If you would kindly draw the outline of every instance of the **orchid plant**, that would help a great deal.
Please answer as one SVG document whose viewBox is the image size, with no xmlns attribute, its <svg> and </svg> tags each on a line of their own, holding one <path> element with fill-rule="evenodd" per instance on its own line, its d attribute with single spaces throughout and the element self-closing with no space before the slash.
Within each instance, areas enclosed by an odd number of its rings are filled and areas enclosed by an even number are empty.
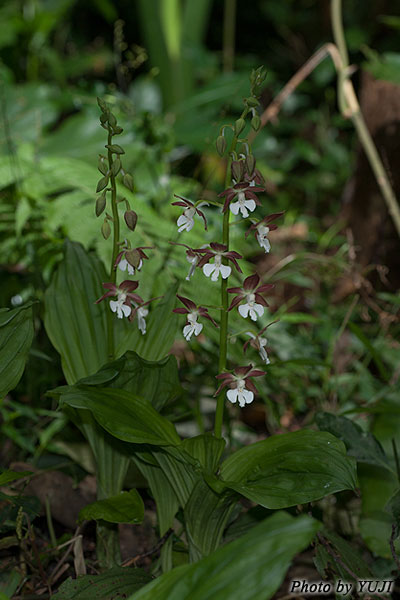
<svg viewBox="0 0 400 600">
<path fill-rule="evenodd" d="M 223 126 L 217 140 L 217 150 L 221 156 L 228 153 L 228 160 L 225 184 L 226 188 L 218 196 L 224 200 L 220 208 L 223 219 L 222 228 L 222 240 L 211 242 L 203 248 L 193 248 L 184 244 L 191 267 L 187 280 L 192 276 L 196 268 L 202 269 L 204 275 L 214 282 L 220 281 L 221 291 L 219 372 L 216 376 L 224 380 L 224 384 L 218 388 L 214 434 L 221 438 L 224 407 L 224 395 L 221 388 L 228 387 L 226 398 L 233 403 L 237 402 L 241 407 L 254 400 L 256 388 L 246 389 L 246 380 L 250 383 L 249 377 L 267 375 L 264 371 L 254 370 L 252 365 L 246 367 L 237 367 L 232 371 L 228 371 L 227 342 L 229 334 L 228 320 L 229 312 L 236 306 L 241 317 L 255 321 L 263 317 L 265 308 L 269 305 L 264 297 L 274 286 L 269 283 L 262 283 L 259 275 L 255 273 L 244 280 L 242 288 L 237 286 L 228 288 L 228 282 L 232 274 L 232 267 L 241 275 L 242 270 L 238 261 L 243 260 L 242 255 L 230 248 L 229 237 L 230 215 L 241 216 L 243 221 L 249 221 L 249 227 L 245 234 L 246 238 L 253 231 L 259 245 L 266 253 L 272 249 L 267 235 L 278 226 L 270 222 L 282 216 L 282 212 L 271 214 L 255 219 L 254 214 L 257 207 L 262 207 L 261 195 L 265 192 L 265 180 L 256 166 L 256 159 L 252 153 L 248 139 L 242 136 L 247 117 L 251 115 L 251 127 L 256 130 L 260 125 L 258 116 L 255 110 L 259 103 L 258 97 L 265 75 L 263 68 L 252 73 L 250 96 L 244 100 L 244 108 L 242 114 L 232 127 L 228 125 Z M 200 201 L 195 202 L 178 196 L 179 201 L 172 202 L 172 206 L 179 206 L 185 209 L 177 221 L 179 233 L 190 232 L 195 224 L 194 217 L 197 213 L 203 220 L 207 231 L 207 220 L 205 214 L 198 209 L 207 203 Z M 203 327 L 190 311 L 182 333 L 187 341 L 203 332 Z M 269 363 L 263 338 L 249 333 L 258 349 L 264 366 Z M 252 375 L 240 378 L 236 369 L 247 369 Z M 189 311 L 188 304 L 196 305 L 192 300 L 185 299 L 187 309 L 175 309 L 175 312 Z M 234 131 L 228 148 L 226 132 L 229 128 Z M 228 294 L 236 294 L 229 306 Z"/>
<path fill-rule="evenodd" d="M 253 380 L 266 377 L 269 361 L 265 330 L 276 321 L 263 326 L 268 294 L 274 286 L 255 272 L 238 282 L 243 275 L 244 257 L 230 246 L 230 216 L 241 216 L 233 225 L 242 228 L 244 220 L 249 227 L 243 233 L 245 239 L 253 232 L 262 251 L 271 251 L 269 233 L 278 226 L 271 222 L 282 216 L 281 212 L 263 216 L 264 181 L 244 133 L 248 119 L 252 129 L 261 127 L 257 109 L 265 72 L 261 67 L 251 73 L 250 90 L 241 115 L 233 124 L 222 127 L 216 143 L 218 153 L 226 158 L 225 188 L 214 201 L 192 200 L 177 195 L 171 204 L 183 210 L 175 216 L 179 236 L 189 236 L 193 228 L 201 224 L 207 232 L 207 218 L 203 207 L 217 206 L 221 216 L 221 238 L 205 242 L 201 248 L 180 241 L 170 242 L 184 252 L 190 265 L 185 285 L 189 288 L 196 269 L 207 285 L 220 287 L 220 305 L 206 306 L 174 289 L 150 312 L 149 305 L 161 298 L 144 299 L 138 292 L 152 248 L 132 241 L 139 217 L 119 190 L 133 190 L 133 179 L 122 164 L 124 149 L 113 141 L 122 131 L 108 105 L 99 99 L 101 125 L 107 132 L 107 156 L 100 155 L 99 168 L 101 176 L 97 186 L 96 216 L 105 215 L 101 228 L 102 235 L 112 245 L 107 276 L 97 259 L 84 253 L 82 248 L 67 246 L 67 253 L 48 295 L 48 332 L 62 356 L 68 384 L 52 391 L 71 415 L 89 441 L 97 462 L 99 495 L 97 501 L 83 510 L 82 518 L 97 520 L 106 567 L 119 562 L 115 524 L 123 520 L 137 524 L 143 519 L 144 503 L 136 489 L 122 492 L 128 465 L 133 462 L 144 478 L 156 502 L 160 537 L 165 541 L 161 551 L 161 570 L 173 568 L 173 538 L 185 546 L 188 561 L 194 562 L 217 550 L 227 525 L 237 517 L 238 500 L 243 497 L 269 509 L 283 508 L 312 501 L 339 490 L 355 488 L 355 469 L 341 442 L 326 432 L 304 431 L 274 436 L 232 453 L 225 450 L 223 423 L 226 402 L 244 408 L 253 402 L 258 392 Z M 169 352 L 181 317 L 183 338 L 188 343 L 212 326 L 219 329 L 219 362 L 214 371 L 216 400 L 214 431 L 183 439 L 177 433 L 169 406 L 180 394 L 176 359 Z M 82 268 L 82 263 L 92 275 L 91 282 L 77 279 L 76 288 L 87 288 L 74 339 L 80 351 L 77 358 L 69 347 L 70 325 L 62 320 L 54 299 L 73 298 L 69 282 Z M 243 355 L 251 345 L 256 351 L 257 359 L 236 366 L 228 357 L 229 317 L 235 308 L 245 324 Z M 122 205 L 126 231 L 121 235 L 120 209 Z M 258 330 L 248 331 L 251 323 L 257 323 Z M 176 527 L 176 514 L 182 524 Z M 91 362 L 93 350 L 98 354 Z M 81 338 L 88 340 L 85 348 Z"/>
</svg>

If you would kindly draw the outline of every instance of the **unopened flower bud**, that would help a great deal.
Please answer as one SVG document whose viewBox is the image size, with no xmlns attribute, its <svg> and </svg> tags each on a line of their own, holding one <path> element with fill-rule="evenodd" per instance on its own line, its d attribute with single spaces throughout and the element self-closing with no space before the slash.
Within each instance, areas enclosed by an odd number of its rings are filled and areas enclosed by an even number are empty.
<svg viewBox="0 0 400 600">
<path fill-rule="evenodd" d="M 106 102 L 102 99 L 98 97 L 97 98 L 97 102 L 99 107 L 103 113 L 105 113 L 109 110 L 108 109 Z"/>
<path fill-rule="evenodd" d="M 121 134 L 123 132 L 123 128 L 118 126 L 117 126 L 112 129 L 114 129 L 114 133 L 117 135 Z"/>
<path fill-rule="evenodd" d="M 232 174 L 233 179 L 238 183 L 242 181 L 243 176 L 244 172 L 244 165 L 242 160 L 237 160 L 239 161 L 233 161 L 231 166 Z"/>
<path fill-rule="evenodd" d="M 245 126 L 245 120 L 242 118 L 240 118 L 235 121 L 235 134 L 238 136 L 243 130 Z"/>
<path fill-rule="evenodd" d="M 246 169 L 249 175 L 252 175 L 254 171 L 256 163 L 256 161 L 253 155 L 252 154 L 248 154 L 245 160 L 246 168 Z"/>
<path fill-rule="evenodd" d="M 107 219 L 105 219 L 103 223 L 101 228 L 101 232 L 104 238 L 105 239 L 107 240 L 111 233 L 111 228 Z"/>
<path fill-rule="evenodd" d="M 104 175 L 106 175 L 108 170 L 108 165 L 105 161 L 104 157 L 101 155 L 99 156 L 98 165 L 98 170 Z"/>
<path fill-rule="evenodd" d="M 112 144 L 108 145 L 108 143 L 105 147 L 109 149 L 112 153 L 117 154 L 124 154 L 125 152 L 121 146 L 117 144 Z"/>
<path fill-rule="evenodd" d="M 121 168 L 121 162 L 119 158 L 118 158 L 112 162 L 111 172 L 113 176 L 116 176 L 119 172 Z"/>
<path fill-rule="evenodd" d="M 105 124 L 108 122 L 108 112 L 107 112 L 100 114 L 100 121 L 101 125 L 105 128 L 107 128 Z"/>
<path fill-rule="evenodd" d="M 104 210 L 106 206 L 106 191 L 104 190 L 102 194 L 98 197 L 96 201 L 96 205 L 95 210 L 97 218 L 101 215 Z"/>
<path fill-rule="evenodd" d="M 115 128 L 117 126 L 117 122 L 116 117 L 112 114 L 114 113 L 109 112 L 108 120 L 109 124 L 112 128 Z"/>
<path fill-rule="evenodd" d="M 256 113 L 251 120 L 251 127 L 256 131 L 258 131 L 259 130 L 261 125 L 261 120 L 260 118 Z"/>
<path fill-rule="evenodd" d="M 259 106 L 259 101 L 253 96 L 249 96 L 251 97 L 246 98 L 246 100 L 245 100 L 248 106 L 252 107 L 256 107 Z"/>
<path fill-rule="evenodd" d="M 128 228 L 132 231 L 134 231 L 136 227 L 138 217 L 134 210 L 129 210 L 124 213 L 124 219 Z"/>
<path fill-rule="evenodd" d="M 103 177 L 98 181 L 98 182 L 96 190 L 96 193 L 98 193 L 104 189 L 108 185 L 108 181 L 109 179 L 107 175 Z"/>
<path fill-rule="evenodd" d="M 219 155 L 221 156 L 225 153 L 227 145 L 225 138 L 223 135 L 221 135 L 217 137 L 216 144 L 216 148 Z"/>
<path fill-rule="evenodd" d="M 125 258 L 129 264 L 135 268 L 139 266 L 141 259 L 139 252 L 135 249 L 131 249 L 133 250 L 128 250 L 125 254 Z"/>
<path fill-rule="evenodd" d="M 133 180 L 132 176 L 128 173 L 125 173 L 123 177 L 123 183 L 129 190 L 133 192 Z"/>
</svg>

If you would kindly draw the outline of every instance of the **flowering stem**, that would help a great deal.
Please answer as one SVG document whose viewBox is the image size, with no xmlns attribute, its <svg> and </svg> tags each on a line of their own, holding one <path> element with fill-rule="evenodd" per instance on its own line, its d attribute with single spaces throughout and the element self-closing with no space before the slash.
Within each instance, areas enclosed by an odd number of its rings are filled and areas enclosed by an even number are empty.
<svg viewBox="0 0 400 600">
<path fill-rule="evenodd" d="M 116 282 L 116 270 L 114 267 L 118 251 L 118 246 L 120 234 L 119 213 L 118 215 L 117 199 L 116 182 L 115 177 L 112 173 L 111 169 L 113 161 L 111 150 L 108 147 L 108 163 L 110 174 L 111 198 L 111 202 L 113 221 L 113 247 L 110 271 L 110 281 L 115 284 Z M 114 344 L 113 321 L 113 316 L 111 312 L 107 310 L 107 329 L 108 333 L 107 337 L 108 341 L 108 357 L 109 361 L 114 360 Z M 109 128 L 108 139 L 108 146 L 112 145 L 112 135 Z"/>
<path fill-rule="evenodd" d="M 228 279 L 222 279 L 221 286 L 221 302 L 222 306 L 220 328 L 219 374 L 226 369 L 227 355 L 228 323 L 228 310 L 229 302 L 227 289 L 228 285 Z M 225 396 L 225 392 L 221 392 L 217 399 L 214 428 L 214 433 L 216 437 L 222 437 L 222 430 Z M 234 134 L 229 151 L 229 158 L 227 166 L 225 182 L 225 189 L 230 185 L 231 173 L 232 155 L 236 150 L 238 139 L 238 134 Z M 224 212 L 223 221 L 222 243 L 229 249 L 229 227 L 230 211 L 229 208 Z M 249 108 L 245 107 L 240 118 L 245 119 Z M 228 260 L 224 257 L 222 263 L 227 264 Z"/>
</svg>

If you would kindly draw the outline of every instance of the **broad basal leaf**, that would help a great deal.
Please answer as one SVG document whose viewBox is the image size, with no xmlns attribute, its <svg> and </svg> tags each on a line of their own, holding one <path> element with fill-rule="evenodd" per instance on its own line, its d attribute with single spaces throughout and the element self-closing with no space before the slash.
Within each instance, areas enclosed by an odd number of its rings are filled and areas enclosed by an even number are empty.
<svg viewBox="0 0 400 600">
<path fill-rule="evenodd" d="M 144 359 L 155 361 L 164 358 L 169 352 L 174 341 L 178 326 L 179 320 L 178 316 L 172 312 L 176 303 L 176 293 L 178 288 L 178 284 L 173 284 L 165 293 L 163 299 L 158 302 L 154 309 L 152 309 L 147 322 L 147 333 L 143 336 L 136 328 L 128 330 L 118 346 L 118 354 L 122 354 L 129 349 L 133 349 Z"/>
<path fill-rule="evenodd" d="M 82 509 L 79 514 L 79 520 L 102 520 L 114 523 L 132 523 L 136 524 L 142 522 L 144 515 L 144 507 L 143 500 L 135 488 L 127 492 L 122 492 L 117 495 L 101 500 L 89 504 Z"/>
<path fill-rule="evenodd" d="M 274 509 L 287 507 L 316 500 L 333 493 L 347 489 L 354 489 L 356 485 L 356 464 L 354 459 L 347 457 L 344 444 L 329 433 L 303 430 L 288 434 L 276 435 L 241 449 L 229 457 L 221 466 L 221 477 L 227 486 L 264 507 Z"/>
<path fill-rule="evenodd" d="M 124 390 L 109 388 L 99 388 L 92 386 L 78 385 L 61 387 L 53 390 L 52 395 L 60 397 L 60 401 L 75 408 L 90 410 L 97 421 L 109 434 L 123 441 L 141 444 L 166 445 L 173 445 L 180 444 L 180 439 L 172 423 L 160 415 L 147 401 L 143 400 Z"/>
<path fill-rule="evenodd" d="M 244 536 L 220 548 L 207 557 L 194 564 L 175 568 L 149 584 L 131 596 L 128 600 L 204 600 L 209 598 L 215 600 L 267 600 L 271 598 L 282 583 L 293 556 L 307 547 L 320 527 L 318 522 L 306 516 L 295 518 L 284 512 L 279 512 L 268 518 L 253 528 Z"/>
<path fill-rule="evenodd" d="M 184 513 L 186 526 L 186 531 L 189 543 L 189 553 L 192 562 L 210 554 L 218 548 L 222 536 L 229 517 L 238 499 L 236 494 L 228 493 L 218 494 L 213 491 L 203 479 L 199 479 L 195 485 L 185 507 Z"/>
<path fill-rule="evenodd" d="M 327 431 L 344 442 L 350 456 L 354 456 L 358 461 L 379 466 L 392 471 L 393 470 L 381 445 L 377 439 L 370 433 L 364 432 L 356 423 L 345 417 L 323 412 L 317 414 L 316 419 L 319 428 L 324 431 Z"/>
<path fill-rule="evenodd" d="M 9 310 L 7 309 L 0 310 L 0 401 L 11 390 L 17 385 L 21 377 L 25 367 L 25 363 L 33 340 L 33 331 L 32 310 L 31 305 L 21 307 Z"/>
<path fill-rule="evenodd" d="M 107 307 L 105 301 L 95 305 L 95 301 L 103 294 L 102 282 L 107 281 L 107 276 L 102 263 L 93 255 L 89 255 L 80 244 L 67 241 L 65 245 L 65 256 L 63 261 L 59 266 L 45 295 L 45 315 L 44 322 L 47 333 L 53 345 L 61 356 L 62 366 L 67 382 L 71 384 L 84 377 L 96 373 L 101 366 L 107 362 L 107 332 L 106 313 Z"/>
<path fill-rule="evenodd" d="M 161 410 L 166 403 L 174 399 L 181 393 L 176 358 L 171 355 L 157 361 L 149 361 L 142 358 L 135 352 L 128 351 L 121 358 L 105 365 L 94 375 L 80 380 L 79 384 L 91 385 L 95 386 L 99 385 L 126 390 L 145 400 L 153 405 L 155 409 Z"/>
</svg>

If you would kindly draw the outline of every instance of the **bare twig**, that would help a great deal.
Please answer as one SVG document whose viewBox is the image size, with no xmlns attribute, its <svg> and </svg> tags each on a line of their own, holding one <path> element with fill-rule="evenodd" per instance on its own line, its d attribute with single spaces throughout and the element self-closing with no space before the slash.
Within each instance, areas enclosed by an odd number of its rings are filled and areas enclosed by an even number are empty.
<svg viewBox="0 0 400 600">
<path fill-rule="evenodd" d="M 139 554 L 134 557 L 123 562 L 122 565 L 124 567 L 128 567 L 132 565 L 136 565 L 137 562 L 142 559 L 152 555 L 158 551 L 164 544 L 171 535 L 173 533 L 173 529 L 169 529 L 164 535 L 157 543 L 156 545 L 152 547 L 149 551 Z"/>
<path fill-rule="evenodd" d="M 345 44 L 341 14 L 341 0 L 331 0 L 331 11 L 333 32 L 336 44 L 328 43 L 321 47 L 294 75 L 265 110 L 261 117 L 261 126 L 259 130 L 268 122 L 276 118 L 284 102 L 304 80 L 327 56 L 331 57 L 338 75 L 338 99 L 339 107 L 344 117 L 351 119 L 356 130 L 360 142 L 367 157 L 398 234 L 400 237 L 400 208 L 386 171 L 368 129 L 361 111 L 350 77 L 354 69 L 348 65 L 347 49 Z M 253 141 L 258 132 L 252 131 L 249 136 L 249 143 Z"/>
</svg>

